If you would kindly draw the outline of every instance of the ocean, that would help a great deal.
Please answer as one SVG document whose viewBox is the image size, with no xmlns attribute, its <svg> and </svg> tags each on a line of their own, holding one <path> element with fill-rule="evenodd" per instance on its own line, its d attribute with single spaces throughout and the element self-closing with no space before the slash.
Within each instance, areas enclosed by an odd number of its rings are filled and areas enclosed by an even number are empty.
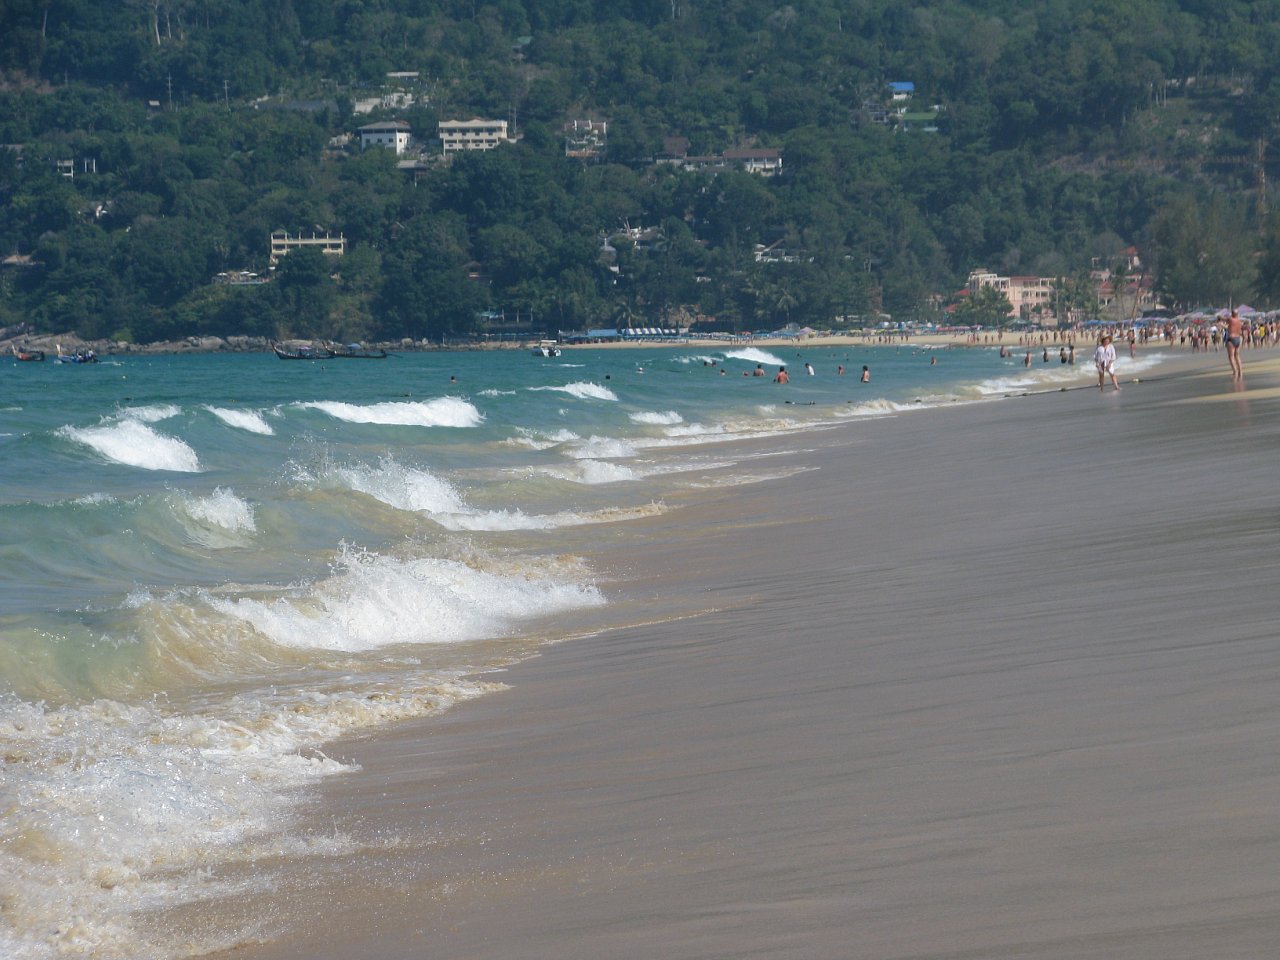
<svg viewBox="0 0 1280 960">
<path fill-rule="evenodd" d="M 327 777 L 358 775 L 352 765 L 325 753 L 325 744 L 412 718 L 426 718 L 501 687 L 500 669 L 565 636 L 564 624 L 586 611 L 606 616 L 612 598 L 583 559 L 565 551 L 559 529 L 597 528 L 626 550 L 626 521 L 663 513 L 670 499 L 694 489 L 781 480 L 804 487 L 784 462 L 738 440 L 801 436 L 820 445 L 823 430 L 861 419 L 1097 382 L 1084 350 L 1074 366 L 999 356 L 995 347 L 847 346 L 579 348 L 545 359 L 517 350 L 402 354 L 382 360 L 280 361 L 270 355 L 123 356 L 95 365 L 0 363 L 0 957 L 162 957 L 204 948 L 188 933 L 169 941 L 137 921 L 155 910 L 228 895 L 219 871 L 230 864 L 343 852 L 344 836 L 299 827 L 311 790 Z M 1162 362 L 1155 349 L 1117 367 L 1127 377 Z M 778 386 L 771 377 L 785 363 L 793 380 Z"/>
</svg>

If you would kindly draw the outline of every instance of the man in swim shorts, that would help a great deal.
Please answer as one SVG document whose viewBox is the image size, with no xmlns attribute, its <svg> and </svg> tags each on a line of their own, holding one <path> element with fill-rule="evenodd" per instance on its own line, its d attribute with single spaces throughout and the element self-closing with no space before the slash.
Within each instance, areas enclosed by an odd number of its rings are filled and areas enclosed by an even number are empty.
<svg viewBox="0 0 1280 960">
<path fill-rule="evenodd" d="M 1236 309 L 1232 309 L 1231 313 L 1227 321 L 1223 339 L 1231 369 L 1233 379 L 1242 379 L 1242 368 L 1239 356 L 1239 351 L 1242 344 L 1243 330 L 1243 325 Z"/>
</svg>

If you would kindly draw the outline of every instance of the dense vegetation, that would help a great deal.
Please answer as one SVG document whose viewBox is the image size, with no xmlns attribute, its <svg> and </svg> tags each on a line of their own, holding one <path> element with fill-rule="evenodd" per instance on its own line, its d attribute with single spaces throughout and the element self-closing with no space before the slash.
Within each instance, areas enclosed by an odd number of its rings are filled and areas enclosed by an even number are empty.
<svg viewBox="0 0 1280 960">
<path fill-rule="evenodd" d="M 1087 303 L 1083 276 L 1095 261 L 1113 267 L 1125 246 L 1136 243 L 1171 306 L 1250 298 L 1280 304 L 1280 225 L 1263 213 L 1258 181 L 1280 118 L 1280 10 L 1271 0 L 793 0 L 452 0 L 3 0 L 0 12 L 0 168 L 0 256 L 19 255 L 0 275 L 0 322 L 141 341 L 200 333 L 442 338 L 472 333 L 483 310 L 522 316 L 551 331 L 707 314 L 721 327 L 762 328 L 790 321 L 829 326 L 837 316 L 928 317 L 974 267 L 1058 277 Z M 329 139 L 372 119 L 400 117 L 429 138 L 439 118 L 514 118 L 521 143 L 432 165 L 415 180 L 385 150 L 329 149 Z M 783 150 L 784 175 L 690 172 L 651 163 L 665 136 L 680 135 L 701 155 L 750 144 Z M 343 233 L 350 246 L 342 259 L 298 251 L 282 259 L 272 283 L 248 287 L 210 283 L 221 270 L 266 270 L 269 234 L 274 230 Z M 901 131 L 867 116 L 889 81 L 913 81 L 918 103 L 942 105 L 938 133 Z M 561 124 L 585 116 L 609 121 L 605 162 L 586 164 L 565 157 Z M 389 70 L 419 72 L 416 105 L 353 116 L 353 100 L 377 94 Z M 785 262 L 757 262 L 758 243 L 787 249 Z M 618 234 L 624 225 L 647 228 L 640 242 Z M 74 160 L 74 179 L 57 172 L 57 159 Z M 305 98 L 313 109 L 277 109 Z"/>
</svg>

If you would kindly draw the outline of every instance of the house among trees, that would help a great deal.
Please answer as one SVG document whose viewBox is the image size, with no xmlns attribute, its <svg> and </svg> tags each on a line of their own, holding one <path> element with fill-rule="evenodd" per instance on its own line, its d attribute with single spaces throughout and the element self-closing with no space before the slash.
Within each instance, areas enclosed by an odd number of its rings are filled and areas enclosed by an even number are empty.
<svg viewBox="0 0 1280 960">
<path fill-rule="evenodd" d="M 376 97 L 366 97 L 354 100 L 351 111 L 356 114 L 368 114 L 378 109 L 395 110 L 403 110 L 426 98 L 418 93 L 412 92 L 411 87 L 419 86 L 420 78 L 418 71 L 395 71 L 387 73 L 381 95 Z"/>
<path fill-rule="evenodd" d="M 395 120 L 370 123 L 358 128 L 362 150 L 374 146 L 392 149 L 397 156 L 407 151 L 412 141 L 412 128 L 406 121 Z"/>
<path fill-rule="evenodd" d="M 292 250 L 308 247 L 317 248 L 326 255 L 341 256 L 345 253 L 345 237 L 341 234 L 335 238 L 326 232 L 323 236 L 317 236 L 313 233 L 310 237 L 290 236 L 287 231 L 278 230 L 271 233 L 270 263 L 274 266 L 282 256 L 286 255 Z"/>
<path fill-rule="evenodd" d="M 782 169 L 782 159 L 781 150 L 774 148 L 749 148 L 745 149 L 726 150 L 722 155 L 725 161 L 750 173 L 754 173 L 766 176 L 773 176 L 779 174 Z"/>
<path fill-rule="evenodd" d="M 438 131 L 442 144 L 443 153 L 447 156 L 456 152 L 475 150 L 490 150 L 504 143 L 513 142 L 515 138 L 509 135 L 507 121 L 474 118 L 470 120 L 441 120 L 438 125 Z"/>
<path fill-rule="evenodd" d="M 879 95 L 866 99 L 861 106 L 865 118 L 871 122 L 895 126 L 899 131 L 938 132 L 938 120 L 943 108 L 936 104 L 925 106 L 917 105 L 915 99 L 916 92 L 914 83 L 909 81 L 894 81 L 886 84 Z"/>
<path fill-rule="evenodd" d="M 780 149 L 751 147 L 727 150 L 717 155 L 688 155 L 689 141 L 686 137 L 668 137 L 663 139 L 663 150 L 655 158 L 655 162 L 676 165 L 686 171 L 702 171 L 717 172 L 727 169 L 735 168 L 765 176 L 772 176 L 781 172 L 783 160 Z"/>
<path fill-rule="evenodd" d="M 564 126 L 565 141 L 565 153 L 566 157 L 587 161 L 599 160 L 604 154 L 607 146 L 607 121 L 574 120 Z"/>
<path fill-rule="evenodd" d="M 688 138 L 680 136 L 663 137 L 663 145 L 661 150 L 655 158 L 655 162 L 675 165 L 682 164 L 688 154 L 690 143 Z"/>
</svg>

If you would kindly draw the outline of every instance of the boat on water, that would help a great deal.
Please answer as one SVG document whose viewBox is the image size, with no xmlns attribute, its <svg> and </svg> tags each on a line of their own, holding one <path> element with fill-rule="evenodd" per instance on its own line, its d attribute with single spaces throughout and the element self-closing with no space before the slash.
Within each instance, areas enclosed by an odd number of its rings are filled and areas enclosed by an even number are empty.
<svg viewBox="0 0 1280 960">
<path fill-rule="evenodd" d="M 44 351 L 40 350 L 33 350 L 11 346 L 12 353 L 16 360 L 27 362 L 41 362 L 46 359 Z"/>
<path fill-rule="evenodd" d="M 333 358 L 336 354 L 330 348 L 307 341 L 286 341 L 272 344 L 273 350 L 278 358 L 285 360 L 320 360 Z"/>
<path fill-rule="evenodd" d="M 542 340 L 534 347 L 532 352 L 534 356 L 545 357 L 557 357 L 561 356 L 561 350 L 556 340 Z"/>
<path fill-rule="evenodd" d="M 336 344 L 330 347 L 333 359 L 385 359 L 388 355 L 385 350 L 378 348 L 370 348 L 360 344 L 353 343 L 344 345 Z"/>
<path fill-rule="evenodd" d="M 91 349 L 80 349 L 73 353 L 63 353 L 60 343 L 57 349 L 57 355 L 54 359 L 55 362 L 60 363 L 81 364 L 98 363 L 99 360 L 95 352 Z"/>
</svg>

